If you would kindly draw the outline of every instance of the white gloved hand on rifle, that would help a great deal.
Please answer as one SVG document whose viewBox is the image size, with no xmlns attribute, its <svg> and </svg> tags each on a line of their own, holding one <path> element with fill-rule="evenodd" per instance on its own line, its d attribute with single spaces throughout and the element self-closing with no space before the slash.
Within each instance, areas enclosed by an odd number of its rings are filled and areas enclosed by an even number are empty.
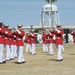
<svg viewBox="0 0 75 75">
<path fill-rule="evenodd" d="M 30 34 L 33 36 L 34 36 L 32 33 Z"/>
<path fill-rule="evenodd" d="M 52 35 L 50 32 L 48 33 L 51 35 Z"/>
<path fill-rule="evenodd" d="M 6 32 L 5 30 L 5 34 L 8 34 L 7 30 Z"/>
<path fill-rule="evenodd" d="M 21 33 L 17 28 L 16 32 L 17 30 L 18 34 L 22 34 Z"/>
<path fill-rule="evenodd" d="M 56 29 L 55 29 L 59 34 L 60 32 L 60 30 Z"/>
</svg>

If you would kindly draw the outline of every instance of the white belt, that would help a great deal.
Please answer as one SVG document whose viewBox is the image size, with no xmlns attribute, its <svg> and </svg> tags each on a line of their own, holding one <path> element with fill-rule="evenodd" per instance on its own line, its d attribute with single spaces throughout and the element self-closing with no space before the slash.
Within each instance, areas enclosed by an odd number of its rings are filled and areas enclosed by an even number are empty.
<svg viewBox="0 0 75 75">
<path fill-rule="evenodd" d="M 7 38 L 5 37 L 5 39 L 9 39 Z"/>
<path fill-rule="evenodd" d="M 17 38 L 17 40 L 23 40 L 21 38 Z"/>
<path fill-rule="evenodd" d="M 62 39 L 59 37 L 55 38 L 58 39 Z"/>
</svg>

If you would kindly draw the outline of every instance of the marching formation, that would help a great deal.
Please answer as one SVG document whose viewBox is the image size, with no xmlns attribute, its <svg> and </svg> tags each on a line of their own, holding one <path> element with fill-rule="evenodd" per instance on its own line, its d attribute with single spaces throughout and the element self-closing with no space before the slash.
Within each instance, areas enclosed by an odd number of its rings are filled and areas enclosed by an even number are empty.
<svg viewBox="0 0 75 75">
<path fill-rule="evenodd" d="M 17 57 L 18 57 L 18 63 L 17 61 L 18 64 L 23 63 L 25 63 L 25 60 L 23 54 L 23 47 L 24 45 L 23 38 L 25 34 L 25 33 L 22 29 L 22 25 L 20 25 L 16 26 L 19 28 L 17 29 L 14 28 L 14 32 L 11 27 L 10 29 L 8 25 L 4 25 L 4 27 L 2 22 L 0 22 L 0 64 L 5 63 L 6 63 L 6 61 L 12 60 Z M 4 55 L 4 48 L 6 50 Z"/>
<path fill-rule="evenodd" d="M 48 52 L 48 49 L 47 44 L 49 44 L 49 46 L 50 52 L 49 50 L 51 56 L 52 55 L 54 54 L 53 44 L 55 44 L 57 49 L 57 61 L 62 61 L 63 59 L 62 53 L 64 52 L 63 41 L 64 40 L 63 37 L 64 32 L 62 30 L 60 25 L 58 25 L 57 28 L 52 30 L 51 28 L 49 31 L 50 32 L 43 32 L 42 41 L 43 39 L 43 52 Z"/>
<path fill-rule="evenodd" d="M 48 31 L 44 30 L 42 34 L 40 32 L 37 34 L 34 33 L 34 29 L 30 30 L 30 31 L 29 33 L 25 33 L 22 28 L 22 25 L 21 24 L 17 25 L 17 28 L 9 28 L 9 26 L 7 25 L 3 25 L 3 22 L 0 22 L 0 64 L 6 63 L 6 61 L 8 61 L 12 60 L 16 58 L 18 58 L 18 59 L 16 63 L 19 64 L 25 63 L 26 60 L 25 59 L 23 53 L 24 43 L 26 43 L 26 51 L 27 53 L 29 49 L 29 51 L 32 55 L 36 55 L 36 51 L 35 47 L 36 39 L 36 37 L 38 41 L 41 45 L 42 43 L 43 49 L 44 54 L 45 52 L 49 52 L 51 54 L 49 55 L 54 55 L 54 53 L 53 44 L 57 45 L 56 46 L 57 52 L 57 60 L 55 61 L 62 61 L 63 59 L 62 53 L 64 52 L 63 41 L 64 40 L 63 35 L 64 34 L 63 29 L 62 31 L 60 24 L 59 26 L 58 24 L 56 29 L 51 29 Z M 75 32 L 70 33 L 73 35 L 74 39 L 74 44 L 75 42 Z M 49 51 L 47 45 L 47 43 L 49 46 Z"/>
</svg>

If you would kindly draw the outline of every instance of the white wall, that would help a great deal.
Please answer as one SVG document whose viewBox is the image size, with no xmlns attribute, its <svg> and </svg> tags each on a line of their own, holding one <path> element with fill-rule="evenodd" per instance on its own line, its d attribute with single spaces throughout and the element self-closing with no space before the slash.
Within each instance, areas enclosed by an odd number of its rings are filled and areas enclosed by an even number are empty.
<svg viewBox="0 0 75 75">
<path fill-rule="evenodd" d="M 69 40 L 68 38 L 69 43 L 72 43 L 73 41 L 73 36 L 70 34 L 68 34 L 68 36 Z M 63 37 L 65 37 L 65 34 L 63 34 Z M 64 41 L 65 43 L 65 40 Z"/>
</svg>

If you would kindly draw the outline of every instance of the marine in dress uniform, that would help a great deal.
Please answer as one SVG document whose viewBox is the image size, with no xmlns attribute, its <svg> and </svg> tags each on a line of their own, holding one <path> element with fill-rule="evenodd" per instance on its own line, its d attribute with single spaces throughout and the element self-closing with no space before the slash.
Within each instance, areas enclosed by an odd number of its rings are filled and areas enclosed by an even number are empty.
<svg viewBox="0 0 75 75">
<path fill-rule="evenodd" d="M 43 52 L 48 52 L 48 48 L 47 45 L 48 41 L 47 40 L 47 35 L 48 35 L 44 30 L 42 39 L 43 41 Z"/>
<path fill-rule="evenodd" d="M 62 61 L 63 60 L 62 51 L 62 47 L 61 49 L 63 42 L 62 38 L 63 32 L 61 29 L 61 26 L 59 25 L 56 26 L 58 27 L 54 30 L 55 38 L 56 36 L 55 43 L 57 47 L 57 53 L 58 51 L 57 57 L 57 61 Z"/>
<path fill-rule="evenodd" d="M 5 27 L 5 31 L 4 42 L 6 49 L 6 60 L 9 61 L 10 59 L 10 42 L 9 38 L 10 36 L 10 32 L 8 28 L 9 28 L 9 25 L 6 24 Z"/>
<path fill-rule="evenodd" d="M 54 41 L 53 39 L 54 35 L 53 31 L 54 30 L 50 29 L 48 34 L 49 38 L 49 43 L 50 55 L 53 55 L 54 53 L 53 45 Z"/>
<path fill-rule="evenodd" d="M 35 42 L 36 34 L 34 34 L 34 30 L 33 28 L 30 32 L 30 36 L 31 42 L 31 47 L 32 55 L 36 55 L 35 44 Z"/>
<path fill-rule="evenodd" d="M 73 35 L 73 41 L 75 45 L 75 31 L 74 31 L 72 32 L 71 33 L 72 37 Z"/>
<path fill-rule="evenodd" d="M 25 33 L 22 29 L 22 25 L 20 24 L 19 23 L 18 28 L 15 33 L 17 37 L 16 43 L 18 48 L 19 53 L 18 58 L 18 64 L 20 64 L 25 63 L 24 54 L 23 56 L 23 51 L 24 43 L 23 38 L 25 34 Z"/>
<path fill-rule="evenodd" d="M 3 22 L 0 22 L 0 64 L 6 63 L 3 51 L 4 47 L 4 30 L 2 26 L 3 24 Z"/>
<path fill-rule="evenodd" d="M 10 34 L 9 39 L 10 51 L 10 58 L 12 61 L 15 57 L 14 56 L 15 49 L 14 44 L 14 39 L 12 31 L 12 28 L 9 28 L 9 30 Z"/>
<path fill-rule="evenodd" d="M 14 28 L 12 32 L 13 36 L 13 39 L 14 43 L 13 41 L 14 47 L 14 57 L 17 58 L 18 56 L 18 52 L 17 45 L 16 41 L 17 37 L 15 33 L 15 29 Z"/>
<path fill-rule="evenodd" d="M 26 36 L 25 40 L 26 44 L 26 52 L 28 52 L 28 48 L 30 52 L 32 52 L 31 49 L 31 42 L 30 33 L 27 33 Z"/>
</svg>

